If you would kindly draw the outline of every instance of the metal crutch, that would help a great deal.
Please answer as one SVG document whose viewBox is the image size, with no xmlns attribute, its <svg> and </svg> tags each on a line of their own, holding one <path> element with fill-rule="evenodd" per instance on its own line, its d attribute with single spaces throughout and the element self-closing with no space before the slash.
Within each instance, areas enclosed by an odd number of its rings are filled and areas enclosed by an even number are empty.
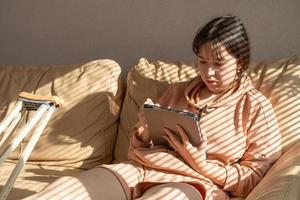
<svg viewBox="0 0 300 200">
<path fill-rule="evenodd" d="M 24 110 L 32 110 L 36 111 L 34 115 L 30 120 L 19 132 L 16 136 L 12 141 L 11 144 L 4 148 L 0 155 L 0 166 L 5 160 L 15 149 L 31 130 L 35 125 L 37 125 L 35 130 L 31 137 L 22 154 L 5 185 L 0 194 L 0 200 L 5 200 L 7 197 L 17 177 L 21 171 L 25 164 L 38 140 L 56 108 L 61 106 L 62 101 L 58 97 L 54 96 L 47 97 L 35 95 L 29 93 L 24 92 L 20 93 L 16 104 L 13 110 L 0 124 L 0 136 L 7 129 L 0 142 L 0 147 L 2 147 L 10 136 L 13 131 L 17 125 L 21 118 Z M 44 115 L 45 117 L 41 119 Z"/>
</svg>

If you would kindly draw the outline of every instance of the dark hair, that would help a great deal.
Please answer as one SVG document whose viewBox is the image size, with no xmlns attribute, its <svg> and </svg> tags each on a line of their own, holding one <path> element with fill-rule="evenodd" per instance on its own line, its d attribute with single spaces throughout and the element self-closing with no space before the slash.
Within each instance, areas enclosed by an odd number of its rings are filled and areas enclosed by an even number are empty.
<svg viewBox="0 0 300 200">
<path fill-rule="evenodd" d="M 248 38 L 245 27 L 242 22 L 238 17 L 231 15 L 226 15 L 214 19 L 207 23 L 205 26 L 198 30 L 197 34 L 195 36 L 193 43 L 193 51 L 197 56 L 200 49 L 205 43 L 210 42 L 212 46 L 212 49 L 216 50 L 216 53 L 219 58 L 221 56 L 220 47 L 223 45 L 230 54 L 237 59 L 240 64 L 242 64 L 241 72 L 246 70 L 249 64 L 250 56 L 250 47 Z"/>
</svg>

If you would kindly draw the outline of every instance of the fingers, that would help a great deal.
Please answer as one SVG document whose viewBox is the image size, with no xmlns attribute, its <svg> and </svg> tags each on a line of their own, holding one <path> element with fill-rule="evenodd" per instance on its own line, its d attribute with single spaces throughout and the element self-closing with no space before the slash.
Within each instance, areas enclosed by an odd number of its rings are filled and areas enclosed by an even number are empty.
<svg viewBox="0 0 300 200">
<path fill-rule="evenodd" d="M 181 142 L 177 141 L 179 140 L 177 139 L 172 131 L 166 128 L 162 129 L 165 131 L 162 133 L 162 137 L 167 140 L 170 145 L 173 149 L 178 150 L 178 147 L 179 149 L 181 145 L 182 146 Z"/>
<path fill-rule="evenodd" d="M 141 127 L 138 127 L 138 134 L 140 135 L 144 132 L 145 128 L 143 126 L 139 126 Z"/>
<path fill-rule="evenodd" d="M 190 141 L 190 140 L 187 134 L 184 129 L 180 125 L 176 124 L 176 128 L 178 129 L 178 133 L 179 133 L 185 145 L 186 144 L 189 144 L 194 141 Z M 200 131 L 201 146 L 206 146 L 207 144 L 207 137 L 205 133 L 206 132 Z M 196 146 L 198 146 L 197 144 Z"/>
<path fill-rule="evenodd" d="M 204 131 L 202 130 L 200 130 L 200 134 L 202 135 L 200 135 L 202 142 L 202 144 L 206 146 L 207 142 L 207 137 Z"/>
<path fill-rule="evenodd" d="M 148 126 L 143 112 L 142 111 L 138 113 L 138 114 L 140 125 L 144 127 L 145 128 L 149 127 Z"/>
<path fill-rule="evenodd" d="M 180 125 L 176 124 L 176 129 L 177 127 L 178 132 L 180 135 L 182 139 L 182 140 L 184 143 L 189 142 L 189 139 L 185 131 Z"/>
</svg>

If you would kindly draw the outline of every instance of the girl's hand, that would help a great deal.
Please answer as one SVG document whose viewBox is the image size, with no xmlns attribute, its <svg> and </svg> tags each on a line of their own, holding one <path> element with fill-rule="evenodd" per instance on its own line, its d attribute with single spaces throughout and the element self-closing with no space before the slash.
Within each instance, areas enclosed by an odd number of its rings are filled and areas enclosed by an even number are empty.
<svg viewBox="0 0 300 200">
<path fill-rule="evenodd" d="M 138 128 L 136 135 L 136 137 L 140 140 L 144 142 L 149 142 L 151 141 L 150 134 L 149 129 L 148 131 L 148 126 L 145 119 L 144 113 L 141 110 L 138 115 L 139 118 L 139 122 L 140 126 Z"/>
<path fill-rule="evenodd" d="M 178 125 L 176 125 L 179 134 L 182 140 L 182 142 L 177 139 L 174 133 L 170 130 L 166 128 L 164 129 L 164 133 L 162 133 L 162 137 L 167 140 L 170 145 L 192 168 L 197 171 L 200 172 L 202 168 L 206 165 L 206 156 L 207 138 L 205 134 L 201 132 L 202 136 L 202 141 L 200 145 L 195 147 L 191 143 L 186 133 L 182 127 Z"/>
</svg>

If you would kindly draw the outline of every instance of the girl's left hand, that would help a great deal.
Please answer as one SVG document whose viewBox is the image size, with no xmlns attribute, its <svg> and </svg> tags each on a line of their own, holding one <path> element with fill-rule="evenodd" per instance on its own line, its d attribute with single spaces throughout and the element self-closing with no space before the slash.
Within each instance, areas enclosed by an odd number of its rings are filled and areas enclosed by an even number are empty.
<svg viewBox="0 0 300 200">
<path fill-rule="evenodd" d="M 206 156 L 207 138 L 205 134 L 201 132 L 202 136 L 202 141 L 200 145 L 195 147 L 191 143 L 186 133 L 182 127 L 178 125 L 176 125 L 179 134 L 182 140 L 182 142 L 178 140 L 173 132 L 169 129 L 165 128 L 163 134 L 162 132 L 162 137 L 167 140 L 171 147 L 176 151 L 177 151 L 180 156 L 195 170 L 199 172 L 201 172 L 204 167 L 206 164 Z"/>
</svg>

